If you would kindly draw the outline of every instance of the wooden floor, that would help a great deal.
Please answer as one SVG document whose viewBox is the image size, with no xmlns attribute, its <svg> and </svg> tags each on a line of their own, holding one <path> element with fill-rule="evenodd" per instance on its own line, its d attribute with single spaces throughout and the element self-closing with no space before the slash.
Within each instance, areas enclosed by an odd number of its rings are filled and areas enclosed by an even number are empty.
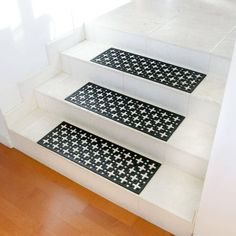
<svg viewBox="0 0 236 236">
<path fill-rule="evenodd" d="M 126 236 L 130 235 L 139 236 L 170 236 L 170 234 L 123 209 L 62 176 L 14 149 L 9 149 L 0 144 L 0 181 L 1 185 L 0 190 L 0 235 L 3 236 L 26 236 L 30 235 L 35 236 L 81 236 Z"/>
</svg>

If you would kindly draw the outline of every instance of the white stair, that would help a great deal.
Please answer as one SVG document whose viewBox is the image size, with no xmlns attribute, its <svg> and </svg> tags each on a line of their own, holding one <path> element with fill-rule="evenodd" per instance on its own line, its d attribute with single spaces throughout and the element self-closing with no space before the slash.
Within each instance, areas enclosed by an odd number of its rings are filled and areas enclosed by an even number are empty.
<svg viewBox="0 0 236 236">
<path fill-rule="evenodd" d="M 113 46 L 111 45 L 104 45 L 88 41 L 84 41 L 78 45 L 62 53 L 63 70 L 77 80 L 78 77 L 93 81 L 99 84 L 119 89 L 133 96 L 137 96 L 150 101 L 150 102 L 174 111 L 180 114 L 189 116 L 212 125 L 216 125 L 220 109 L 220 106 L 223 95 L 225 82 L 224 77 L 210 73 L 191 94 L 151 81 L 142 78 L 93 63 L 91 60 L 98 55 Z"/>
<path fill-rule="evenodd" d="M 51 114 L 38 109 L 34 111 L 21 121 L 15 124 L 10 127 L 11 137 L 16 148 L 31 156 L 37 160 L 87 188 L 99 194 L 151 222 L 177 235 L 191 235 L 193 228 L 194 219 L 200 198 L 203 181 L 184 172 L 165 164 L 163 164 L 145 188 L 139 195 L 125 189 L 100 176 L 49 150 L 37 144 L 41 138 L 63 121 L 73 124 L 80 127 L 82 125 L 63 118 L 63 119 L 56 115 Z"/>
<path fill-rule="evenodd" d="M 198 207 L 215 131 L 223 97 L 230 60 L 229 53 L 225 51 L 224 44 L 230 40 L 231 19 L 223 19 L 218 6 L 189 0 L 187 5 L 184 1 L 160 1 L 144 0 L 146 1 L 134 1 L 106 15 L 85 24 L 84 31 L 86 40 L 76 45 L 74 39 L 67 42 L 63 41 L 48 46 L 49 61 L 56 62 L 56 68 L 60 68 L 60 72 L 55 78 L 43 78 L 41 86 L 38 77 L 23 86 L 22 93 L 34 92 L 34 98 L 31 102 L 28 96 L 23 96 L 26 100 L 23 105 L 6 115 L 13 146 L 69 178 L 132 212 L 178 236 L 189 236 L 193 233 L 195 217 Z M 63 121 L 67 122 L 119 145 L 161 163 L 161 167 L 140 194 L 136 194 L 39 145 L 37 142 Z M 163 141 L 68 102 L 64 99 L 89 82 L 94 83 L 161 108 L 177 113 L 186 117 L 167 142 Z M 203 73 L 207 75 L 191 94 L 164 85 L 91 62 L 90 60 L 112 47 Z M 210 32 L 219 18 L 219 31 Z M 59 54 L 60 49 L 66 49 L 65 45 L 75 45 Z"/>
<path fill-rule="evenodd" d="M 204 179 L 214 135 L 214 127 L 211 126 L 190 118 L 186 118 L 167 142 L 161 140 L 131 128 L 80 107 L 66 101 L 64 99 L 88 82 L 82 79 L 71 79 L 67 74 L 61 74 L 54 78 L 37 89 L 36 94 L 37 100 L 40 108 L 47 111 L 52 112 L 60 117 L 74 121 L 84 125 L 86 129 L 92 132 L 99 132 L 101 136 L 106 137 L 117 142 L 121 142 L 123 146 L 143 154 L 148 155 L 153 159 L 174 165 L 191 174 Z"/>
</svg>

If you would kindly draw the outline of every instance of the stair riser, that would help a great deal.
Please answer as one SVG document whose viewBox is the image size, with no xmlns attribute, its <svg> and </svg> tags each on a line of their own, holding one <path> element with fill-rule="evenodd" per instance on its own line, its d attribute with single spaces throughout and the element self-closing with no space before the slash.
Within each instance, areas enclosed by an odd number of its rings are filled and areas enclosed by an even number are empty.
<svg viewBox="0 0 236 236">
<path fill-rule="evenodd" d="M 74 79 L 78 79 L 83 80 L 92 81 L 96 83 L 113 87 L 113 89 L 119 89 L 123 90 L 124 86 L 124 73 L 119 71 L 104 67 L 94 63 L 70 57 L 62 54 L 62 65 L 63 71 L 70 75 Z"/>
<path fill-rule="evenodd" d="M 139 196 L 99 176 L 94 173 L 74 164 L 74 163 L 38 145 L 30 140 L 19 135 L 12 131 L 11 132 L 11 137 L 13 141 L 14 147 L 28 155 L 33 157 L 36 160 L 70 179 L 79 184 L 100 195 L 122 207 L 157 225 L 162 228 L 165 229 L 178 236 L 190 236 L 193 229 L 193 224 L 178 217 L 146 201 Z"/>
<path fill-rule="evenodd" d="M 67 56 L 68 55 L 62 55 L 63 68 L 64 72 L 68 73 L 75 79 L 80 78 L 95 82 L 100 85 L 118 89 L 123 91 L 132 96 L 137 97 L 177 113 L 185 116 L 189 116 L 212 125 L 216 125 L 217 123 L 220 107 L 220 105 L 214 102 L 208 101 L 195 97 L 191 94 L 156 83 L 150 81 L 142 78 L 111 69 L 111 68 L 101 66 L 97 64 Z"/>
<path fill-rule="evenodd" d="M 89 111 L 74 105 L 45 95 L 37 91 L 36 95 L 38 103 L 40 108 L 50 112 L 52 112 L 59 116 L 77 123 L 81 124 L 86 129 L 92 133 L 96 133 L 105 138 L 105 137 L 112 141 L 116 143 L 120 143 L 121 145 L 141 154 L 149 157 L 159 162 L 166 162 L 178 167 L 187 172 L 204 179 L 207 161 L 197 157 L 171 146 L 168 143 L 152 137 L 108 119 Z"/>
<path fill-rule="evenodd" d="M 220 104 L 215 102 L 195 97 L 190 97 L 189 103 L 189 107 L 188 112 L 189 117 L 193 117 L 195 119 L 213 126 L 216 126 L 217 124 L 220 112 L 221 106 Z"/>
<path fill-rule="evenodd" d="M 205 73 L 208 72 L 210 59 L 210 55 L 206 53 L 181 47 L 166 43 L 139 35 L 118 31 L 101 26 L 90 23 L 85 26 L 86 39 L 92 41 L 99 43 L 113 45 L 117 47 L 124 48 L 152 57 L 157 58 L 170 63 L 185 67 L 198 71 Z"/>
<path fill-rule="evenodd" d="M 209 73 L 214 72 L 212 73 L 217 74 L 221 76 L 224 81 L 226 81 L 228 77 L 229 70 L 230 68 L 231 60 L 220 56 L 212 55 L 210 59 L 209 69 Z"/>
</svg>

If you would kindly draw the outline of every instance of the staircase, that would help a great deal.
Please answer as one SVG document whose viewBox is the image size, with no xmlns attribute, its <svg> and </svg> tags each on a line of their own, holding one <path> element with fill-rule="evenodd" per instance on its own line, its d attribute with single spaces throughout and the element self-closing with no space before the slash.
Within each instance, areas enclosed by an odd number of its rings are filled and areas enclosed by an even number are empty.
<svg viewBox="0 0 236 236">
<path fill-rule="evenodd" d="M 34 88 L 34 109 L 21 108 L 8 114 L 8 123 L 13 145 L 18 149 L 67 177 L 149 221 L 178 236 L 190 236 L 193 232 L 194 224 L 210 154 L 224 90 L 227 67 L 230 60 L 209 53 L 152 39 L 147 39 L 144 35 L 125 32 L 100 25 L 96 21 L 85 25 L 86 39 L 70 48 L 60 52 L 61 72 Z M 218 67 L 217 62 L 224 66 Z M 16 119 L 21 114 L 22 119 Z"/>
</svg>

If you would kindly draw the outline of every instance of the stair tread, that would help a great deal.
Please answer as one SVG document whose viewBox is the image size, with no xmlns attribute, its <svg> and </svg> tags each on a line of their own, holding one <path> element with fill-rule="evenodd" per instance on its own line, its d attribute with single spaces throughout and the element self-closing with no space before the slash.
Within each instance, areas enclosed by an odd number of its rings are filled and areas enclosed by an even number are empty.
<svg viewBox="0 0 236 236">
<path fill-rule="evenodd" d="M 174 147 L 192 154 L 197 157 L 201 158 L 208 161 L 209 156 L 214 135 L 214 127 L 210 125 L 198 121 L 191 118 L 187 117 L 181 124 L 168 141 L 168 143 Z M 78 89 L 85 85 L 89 81 L 83 80 L 76 80 L 69 77 L 69 75 L 64 74 L 60 74 L 43 85 L 36 90 L 43 94 L 64 102 L 64 99 L 74 92 Z M 150 103 L 149 101 L 144 101 Z"/>
<path fill-rule="evenodd" d="M 92 62 L 118 70 L 150 80 L 154 82 L 160 83 L 165 85 L 188 93 L 192 93 L 195 89 L 207 75 L 194 71 L 174 65 L 146 57 L 126 51 L 115 48 L 109 48 L 109 49 L 101 53 L 91 60 Z"/>
<path fill-rule="evenodd" d="M 149 104 L 114 91 L 90 82 L 80 88 L 75 92 L 67 97 L 65 100 L 103 116 L 142 132 L 165 141 L 167 141 L 175 131 L 184 119 L 184 117 L 180 115 Z"/>
<path fill-rule="evenodd" d="M 112 46 L 101 45 L 89 42 L 85 42 L 76 47 L 75 47 L 64 52 L 65 55 L 76 57 L 84 60 L 93 62 L 111 69 L 121 71 L 125 73 L 139 77 L 155 83 L 159 83 L 165 86 L 185 92 L 192 93 L 195 89 L 206 76 L 205 74 L 188 69 L 177 66 L 150 58 L 144 55 L 142 56 L 128 51 L 130 50 L 124 49 L 112 48 Z M 127 62 L 127 65 L 124 65 L 123 60 L 124 58 Z M 134 59 L 139 69 L 137 69 L 133 61 Z M 87 48 L 88 45 L 91 45 L 92 47 Z"/>
<path fill-rule="evenodd" d="M 196 209 L 199 203 L 202 187 L 202 180 L 201 180 L 173 167 L 163 164 L 148 183 L 143 191 L 138 195 L 140 199 L 146 201 L 172 213 L 190 222 L 192 222 Z M 34 142 L 35 143 L 43 137 L 50 131 L 56 127 L 65 120 L 38 109 L 37 109 L 16 124 L 13 125 L 10 129 L 20 135 Z M 65 121 L 76 126 L 79 126 L 69 121 Z M 133 193 L 127 190 L 131 195 L 135 193 Z M 107 181 L 105 177 L 103 181 Z"/>
</svg>

